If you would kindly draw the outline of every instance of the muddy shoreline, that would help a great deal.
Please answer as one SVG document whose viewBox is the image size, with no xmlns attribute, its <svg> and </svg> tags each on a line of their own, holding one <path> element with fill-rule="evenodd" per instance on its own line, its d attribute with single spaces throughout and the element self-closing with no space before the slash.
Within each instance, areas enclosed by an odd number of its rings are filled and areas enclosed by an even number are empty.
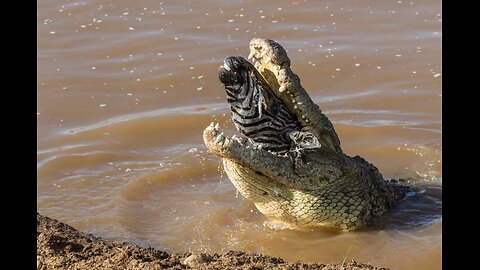
<svg viewBox="0 0 480 270">
<path fill-rule="evenodd" d="M 387 269 L 353 261 L 334 264 L 287 262 L 280 258 L 257 254 L 246 253 L 239 251 L 231 251 L 221 254 L 193 254 L 189 253 L 179 254 L 171 254 L 151 248 L 144 248 L 128 243 L 111 241 L 80 232 L 74 228 L 59 221 L 40 215 L 37 211 L 37 269 L 70 269 L 74 270 L 87 269 L 189 269 L 286 269 L 359 270 L 387 270 Z"/>
</svg>

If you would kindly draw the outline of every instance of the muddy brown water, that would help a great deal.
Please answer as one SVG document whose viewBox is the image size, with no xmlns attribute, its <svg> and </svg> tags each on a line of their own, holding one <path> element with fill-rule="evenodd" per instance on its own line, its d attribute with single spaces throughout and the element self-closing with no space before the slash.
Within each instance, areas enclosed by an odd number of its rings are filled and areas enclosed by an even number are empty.
<svg viewBox="0 0 480 270">
<path fill-rule="evenodd" d="M 39 212 L 67 223 L 83 231 L 115 240 L 127 241 L 172 252 L 196 251 L 217 252 L 240 250 L 278 256 L 290 261 L 319 262 L 336 262 L 353 259 L 395 269 L 440 269 L 442 250 L 442 61 L 441 56 L 442 26 L 441 1 L 162 1 L 75 1 L 46 0 L 37 2 L 37 75 L 37 203 Z M 254 37 L 277 39 L 288 51 L 293 69 L 300 77 L 305 88 L 334 124 L 346 154 L 360 155 L 376 165 L 386 177 L 410 178 L 422 193 L 410 198 L 393 213 L 381 219 L 375 228 L 357 232 L 337 234 L 322 230 L 300 231 L 273 228 L 254 206 L 239 194 L 222 171 L 220 161 L 206 150 L 201 134 L 211 121 L 219 122 L 230 135 L 235 133 L 228 111 L 224 91 L 217 77 L 217 71 L 224 58 L 231 55 L 248 56 L 248 42 Z"/>
</svg>

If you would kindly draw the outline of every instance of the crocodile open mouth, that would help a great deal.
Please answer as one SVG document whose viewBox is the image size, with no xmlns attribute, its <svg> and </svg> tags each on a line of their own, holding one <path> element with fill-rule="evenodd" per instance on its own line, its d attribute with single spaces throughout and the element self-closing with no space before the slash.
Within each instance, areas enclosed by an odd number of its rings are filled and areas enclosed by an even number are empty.
<svg viewBox="0 0 480 270">
<path fill-rule="evenodd" d="M 229 137 L 222 133 L 218 124 L 211 123 L 203 132 L 203 138 L 208 150 L 221 159 L 226 173 L 239 192 L 246 198 L 254 203 L 258 210 L 271 219 L 295 226 L 318 226 L 335 228 L 342 231 L 349 231 L 371 223 L 374 218 L 382 215 L 403 199 L 409 187 L 387 182 L 375 166 L 359 156 L 349 157 L 341 149 L 339 139 L 331 122 L 310 97 L 300 83 L 300 78 L 290 69 L 290 61 L 284 49 L 275 41 L 256 38 L 250 42 L 250 54 L 253 64 L 241 56 L 227 57 L 218 72 L 219 79 L 224 85 L 233 123 L 241 135 Z"/>
</svg>

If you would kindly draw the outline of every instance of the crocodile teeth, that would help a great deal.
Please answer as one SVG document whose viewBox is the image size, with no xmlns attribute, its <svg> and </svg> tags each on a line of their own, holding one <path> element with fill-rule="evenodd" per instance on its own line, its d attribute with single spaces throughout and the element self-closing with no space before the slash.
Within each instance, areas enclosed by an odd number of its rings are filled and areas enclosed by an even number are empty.
<svg viewBox="0 0 480 270">
<path fill-rule="evenodd" d="M 219 129 L 219 123 L 218 123 L 216 124 L 215 124 L 214 128 L 217 132 Z"/>
<path fill-rule="evenodd" d="M 209 129 L 213 135 L 213 136 L 217 136 L 216 135 L 218 131 L 218 129 L 215 129 L 214 123 L 213 122 L 207 127 L 208 131 Z"/>
<path fill-rule="evenodd" d="M 252 148 L 255 149 L 263 149 L 263 145 L 261 145 L 255 144 L 255 146 L 254 144 Z"/>
<path fill-rule="evenodd" d="M 224 134 L 222 133 L 224 132 L 221 133 L 216 137 L 215 142 L 216 144 L 223 143 L 223 142 L 225 139 L 226 138 Z"/>
<path fill-rule="evenodd" d="M 252 60 L 255 58 L 256 60 L 255 53 L 254 51 L 251 51 L 247 58 L 247 59 Z"/>
<path fill-rule="evenodd" d="M 285 85 L 286 84 L 282 84 L 279 88 L 279 92 L 283 92 L 287 89 Z"/>
<path fill-rule="evenodd" d="M 270 57 L 266 57 L 265 60 L 265 64 L 267 64 L 271 62 L 271 58 Z"/>
</svg>

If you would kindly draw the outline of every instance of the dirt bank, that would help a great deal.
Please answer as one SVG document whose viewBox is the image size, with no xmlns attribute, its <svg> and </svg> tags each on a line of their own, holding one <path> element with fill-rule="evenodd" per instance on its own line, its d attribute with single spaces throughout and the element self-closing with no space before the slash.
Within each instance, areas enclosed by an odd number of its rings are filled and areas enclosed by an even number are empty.
<svg viewBox="0 0 480 270">
<path fill-rule="evenodd" d="M 251 270 L 270 269 L 289 269 L 358 270 L 371 269 L 384 270 L 388 268 L 378 268 L 373 266 L 352 261 L 347 263 L 331 264 L 324 264 L 292 263 L 286 262 L 280 258 L 237 251 L 232 251 L 222 254 L 171 254 L 151 248 L 143 248 L 132 244 L 110 241 L 82 233 L 70 226 L 37 213 L 37 269 L 69 269 L 73 270 L 82 269 L 204 269 L 247 269 Z"/>
</svg>

